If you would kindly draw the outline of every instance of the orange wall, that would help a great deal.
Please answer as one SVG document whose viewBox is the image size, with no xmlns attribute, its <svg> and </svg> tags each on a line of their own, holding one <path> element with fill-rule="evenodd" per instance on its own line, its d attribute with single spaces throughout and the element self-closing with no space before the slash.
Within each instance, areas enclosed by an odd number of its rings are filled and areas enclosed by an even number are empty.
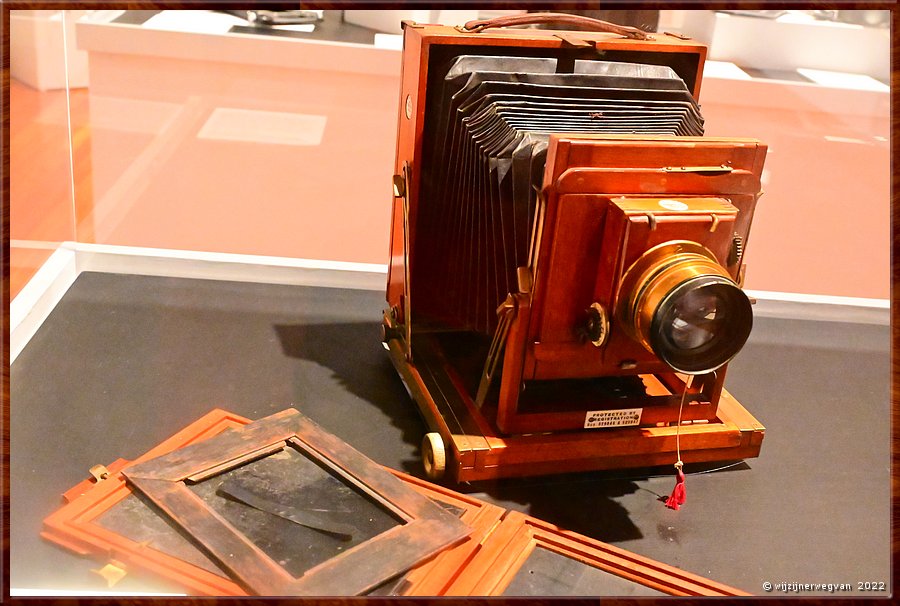
<svg viewBox="0 0 900 606">
<path fill-rule="evenodd" d="M 387 263 L 391 200 L 390 183 L 395 142 L 399 79 L 399 52 L 387 74 L 375 75 L 329 62 L 327 53 L 315 68 L 248 65 L 239 62 L 155 57 L 132 51 L 121 53 L 90 52 L 93 195 L 77 197 L 78 240 L 112 244 L 378 263 Z M 889 214 L 888 94 L 840 90 L 805 84 L 706 78 L 700 98 L 709 136 L 752 136 L 770 144 L 762 197 L 748 247 L 748 289 L 863 297 L 888 298 Z M 321 146 L 296 146 L 200 139 L 196 136 L 214 110 L 221 107 L 327 116 Z"/>
<path fill-rule="evenodd" d="M 708 135 L 754 137 L 770 145 L 763 178 L 764 195 L 758 204 L 746 255 L 748 289 L 887 299 L 890 292 L 890 209 L 889 94 L 880 92 L 830 89 L 807 84 L 708 79 L 704 81 L 701 102 Z"/>
<path fill-rule="evenodd" d="M 79 201 L 79 238 L 109 244 L 384 263 L 388 248 L 388 225 L 399 78 L 288 69 L 92 53 L 90 60 L 94 199 Z M 200 139 L 197 134 L 217 107 L 327 117 L 320 145 L 283 145 L 245 141 Z"/>
</svg>

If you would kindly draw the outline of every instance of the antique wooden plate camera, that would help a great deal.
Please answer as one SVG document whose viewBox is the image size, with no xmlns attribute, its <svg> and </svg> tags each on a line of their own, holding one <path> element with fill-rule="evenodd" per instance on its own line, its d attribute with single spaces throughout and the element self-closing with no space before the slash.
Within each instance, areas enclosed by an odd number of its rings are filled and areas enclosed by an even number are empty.
<svg viewBox="0 0 900 606">
<path fill-rule="evenodd" d="M 703 120 L 697 104 L 706 50 L 701 44 L 672 34 L 652 34 L 578 17 L 538 14 L 450 27 L 405 23 L 402 83 L 384 339 L 392 360 L 430 426 L 422 448 L 428 475 L 460 481 L 572 471 L 675 463 L 677 442 L 685 462 L 757 457 L 765 429 L 723 389 L 727 364 L 746 342 L 752 326 L 751 302 L 742 290 L 743 255 L 757 198 L 766 146 L 752 139 L 703 138 Z M 576 24 L 585 31 L 510 29 L 502 26 L 534 23 Z"/>
</svg>

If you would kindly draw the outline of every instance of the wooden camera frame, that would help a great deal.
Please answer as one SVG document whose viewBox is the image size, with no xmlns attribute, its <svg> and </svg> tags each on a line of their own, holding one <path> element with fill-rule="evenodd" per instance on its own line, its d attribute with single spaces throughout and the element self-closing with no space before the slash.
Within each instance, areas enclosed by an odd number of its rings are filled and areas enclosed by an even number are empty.
<svg viewBox="0 0 900 606">
<path fill-rule="evenodd" d="M 743 278 L 743 253 L 757 199 L 766 147 L 755 140 L 673 136 L 551 135 L 528 267 L 518 267 L 519 285 L 498 310 L 499 326 L 481 377 L 482 386 L 499 373 L 499 386 L 488 399 L 471 391 L 471 382 L 441 344 L 441 331 L 428 316 L 430 294 L 414 283 L 416 256 L 436 255 L 418 219 L 431 201 L 421 198 L 427 131 L 429 88 L 439 59 L 464 54 L 597 58 L 669 65 L 698 98 L 707 47 L 684 37 L 668 34 L 636 34 L 626 28 L 570 32 L 551 30 L 490 29 L 478 21 L 459 28 L 405 23 L 390 261 L 383 324 L 386 349 L 431 430 L 423 442 L 423 460 L 430 478 L 457 481 L 675 463 L 677 432 L 684 463 L 741 459 L 758 456 L 765 428 L 723 389 L 727 364 L 688 380 L 622 328 L 621 314 L 631 267 L 654 247 L 676 240 L 698 245 L 723 276 L 740 286 Z M 586 404 L 522 406 L 522 383 L 529 381 L 639 376 L 646 393 L 626 398 L 609 396 Z M 590 306 L 602 310 L 604 341 L 574 337 L 572 328 Z M 633 415 L 633 425 L 596 429 L 589 422 L 593 413 Z M 584 246 L 555 246 L 570 238 Z M 555 18 L 524 16 L 520 20 L 549 21 Z M 490 369 L 492 354 L 500 368 Z"/>
</svg>

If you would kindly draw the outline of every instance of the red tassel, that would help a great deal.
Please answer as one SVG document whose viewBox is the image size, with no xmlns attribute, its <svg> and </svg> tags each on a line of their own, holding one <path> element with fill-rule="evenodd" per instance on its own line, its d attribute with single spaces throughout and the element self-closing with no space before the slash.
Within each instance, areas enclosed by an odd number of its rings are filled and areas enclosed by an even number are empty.
<svg viewBox="0 0 900 606">
<path fill-rule="evenodd" d="M 675 510 L 679 510 L 680 506 L 684 504 L 686 500 L 685 483 L 685 476 L 682 470 L 683 463 L 679 461 L 675 464 L 676 472 L 676 484 L 672 493 L 665 503 L 667 507 Z"/>
</svg>

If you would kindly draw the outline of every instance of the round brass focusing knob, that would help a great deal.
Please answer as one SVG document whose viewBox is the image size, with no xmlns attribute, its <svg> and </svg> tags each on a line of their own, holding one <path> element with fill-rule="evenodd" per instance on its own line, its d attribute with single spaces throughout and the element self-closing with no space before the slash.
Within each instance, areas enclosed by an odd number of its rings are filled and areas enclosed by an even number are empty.
<svg viewBox="0 0 900 606">
<path fill-rule="evenodd" d="M 586 333 L 593 345 L 600 347 L 606 342 L 609 332 L 609 319 L 606 311 L 601 304 L 594 302 L 587 311 Z"/>
<path fill-rule="evenodd" d="M 618 313 L 626 332 L 676 371 L 691 374 L 711 372 L 731 360 L 745 344 L 752 327 L 752 313 L 749 299 L 709 250 L 693 242 L 672 241 L 650 249 L 625 273 L 620 288 Z"/>
</svg>

